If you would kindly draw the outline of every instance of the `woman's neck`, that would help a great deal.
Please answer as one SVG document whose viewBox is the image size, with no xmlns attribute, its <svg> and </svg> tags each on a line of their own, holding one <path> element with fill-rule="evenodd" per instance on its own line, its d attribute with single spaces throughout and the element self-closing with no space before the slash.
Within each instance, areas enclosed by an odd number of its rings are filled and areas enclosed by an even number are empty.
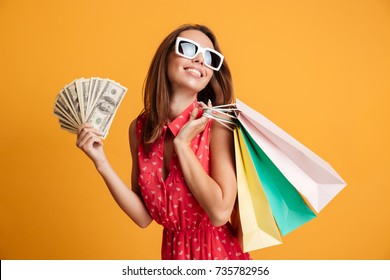
<svg viewBox="0 0 390 280">
<path fill-rule="evenodd" d="M 176 118 L 191 104 L 195 101 L 197 100 L 197 95 L 178 95 L 172 94 L 169 106 L 169 110 L 168 121 L 170 122 L 174 120 Z"/>
</svg>

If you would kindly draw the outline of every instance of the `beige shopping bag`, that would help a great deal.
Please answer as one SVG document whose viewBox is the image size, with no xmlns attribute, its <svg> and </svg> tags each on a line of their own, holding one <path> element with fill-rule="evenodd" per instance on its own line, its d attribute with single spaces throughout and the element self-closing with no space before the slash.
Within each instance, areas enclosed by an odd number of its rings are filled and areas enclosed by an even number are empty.
<svg viewBox="0 0 390 280">
<path fill-rule="evenodd" d="M 237 128 L 234 133 L 236 165 L 238 192 L 238 197 L 235 212 L 232 216 L 232 223 L 238 233 L 239 240 L 244 252 L 252 251 L 266 247 L 277 245 L 282 243 L 278 228 L 276 224 L 269 204 L 247 149 L 242 138 L 239 137 L 239 131 Z"/>
</svg>

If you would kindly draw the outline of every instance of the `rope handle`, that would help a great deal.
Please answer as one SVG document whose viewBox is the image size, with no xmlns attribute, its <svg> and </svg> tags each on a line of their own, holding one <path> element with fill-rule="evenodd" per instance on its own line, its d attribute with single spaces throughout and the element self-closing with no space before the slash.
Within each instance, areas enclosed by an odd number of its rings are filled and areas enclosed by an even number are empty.
<svg viewBox="0 0 390 280">
<path fill-rule="evenodd" d="M 236 105 L 237 104 L 233 103 L 231 104 L 219 105 L 211 107 L 203 108 L 203 115 L 208 118 L 213 119 L 217 121 L 224 126 L 230 130 L 233 131 L 237 125 L 236 121 L 237 117 L 237 112 L 239 112 L 239 109 L 237 109 Z M 228 125 L 226 124 L 234 125 L 234 128 L 232 128 Z"/>
</svg>

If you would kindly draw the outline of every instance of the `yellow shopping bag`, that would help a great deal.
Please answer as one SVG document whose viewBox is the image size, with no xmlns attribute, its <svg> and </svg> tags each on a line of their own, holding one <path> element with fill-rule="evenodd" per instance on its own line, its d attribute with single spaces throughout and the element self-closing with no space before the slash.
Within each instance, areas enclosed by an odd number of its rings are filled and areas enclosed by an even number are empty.
<svg viewBox="0 0 390 280">
<path fill-rule="evenodd" d="M 238 194 L 238 199 L 232 219 L 233 226 L 237 231 L 239 241 L 244 252 L 252 251 L 266 247 L 277 245 L 282 243 L 278 228 L 276 224 L 269 204 L 260 181 L 258 177 L 247 149 L 241 137 L 239 137 L 239 132 L 237 128 L 234 132 L 235 151 Z"/>
</svg>

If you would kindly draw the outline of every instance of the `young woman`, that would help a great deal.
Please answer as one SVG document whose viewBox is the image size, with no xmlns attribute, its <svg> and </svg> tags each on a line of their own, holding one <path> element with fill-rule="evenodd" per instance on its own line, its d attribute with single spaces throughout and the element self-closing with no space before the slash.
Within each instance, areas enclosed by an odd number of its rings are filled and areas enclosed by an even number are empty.
<svg viewBox="0 0 390 280">
<path fill-rule="evenodd" d="M 243 253 L 231 227 L 229 220 L 236 198 L 237 190 L 235 174 L 233 136 L 231 131 L 224 126 L 203 116 L 201 112 L 212 104 L 217 105 L 232 103 L 233 93 L 230 72 L 213 33 L 206 27 L 201 25 L 185 25 L 176 29 L 163 40 L 152 61 L 144 87 L 144 111 L 130 124 L 129 137 L 133 164 L 132 169 L 132 189 L 128 188 L 112 169 L 103 151 L 103 144 L 98 131 L 88 124 L 81 125 L 78 130 L 77 146 L 91 158 L 117 203 L 135 223 L 142 227 L 146 227 L 154 220 L 163 226 L 162 259 L 250 259 L 249 254 Z"/>
</svg>

